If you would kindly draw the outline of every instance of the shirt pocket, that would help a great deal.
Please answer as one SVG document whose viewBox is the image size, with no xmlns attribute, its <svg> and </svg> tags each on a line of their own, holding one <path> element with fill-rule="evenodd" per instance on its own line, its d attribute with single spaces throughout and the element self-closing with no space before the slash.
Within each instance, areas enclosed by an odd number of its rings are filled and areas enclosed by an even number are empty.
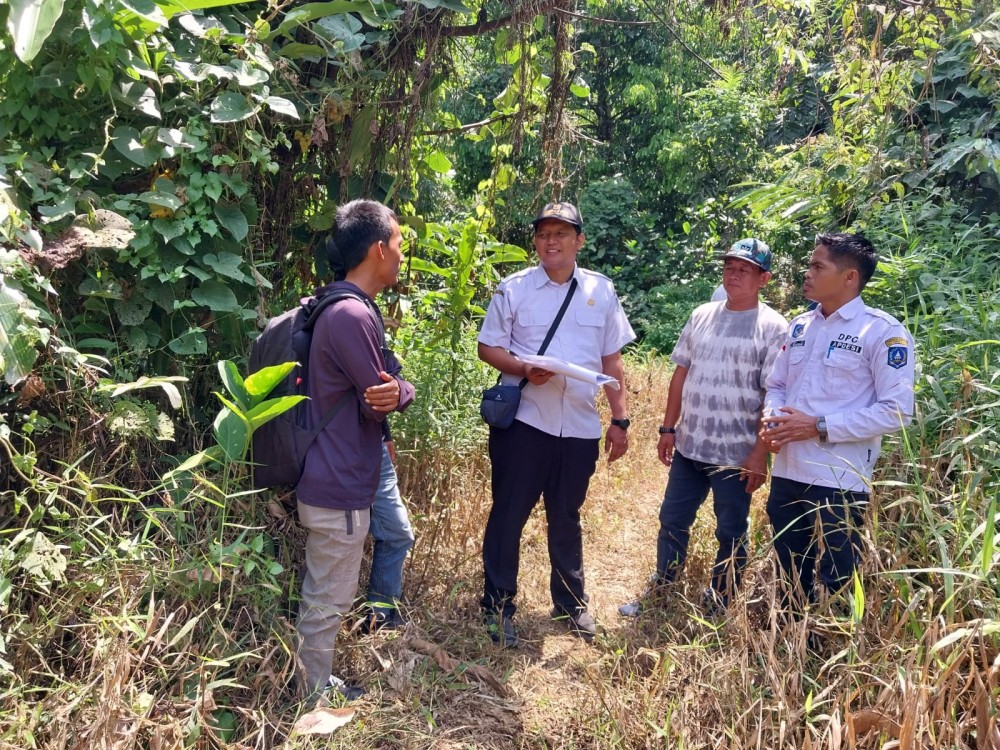
<svg viewBox="0 0 1000 750">
<path fill-rule="evenodd" d="M 823 368 L 822 387 L 824 394 L 832 396 L 841 396 L 846 393 L 857 393 L 864 363 L 862 357 L 858 354 L 841 351 L 832 351 L 823 360 Z"/>
<path fill-rule="evenodd" d="M 582 310 L 575 313 L 575 318 L 578 325 L 589 328 L 593 327 L 598 328 L 602 327 L 604 323 L 604 317 L 599 311 L 593 310 Z"/>
<path fill-rule="evenodd" d="M 550 325 L 553 319 L 553 314 L 546 310 L 522 310 L 517 315 L 517 321 L 520 325 L 528 327 L 543 326 Z"/>
<path fill-rule="evenodd" d="M 788 351 L 788 366 L 789 380 L 795 379 L 805 366 L 806 362 L 806 351 L 805 346 L 795 346 Z"/>
</svg>

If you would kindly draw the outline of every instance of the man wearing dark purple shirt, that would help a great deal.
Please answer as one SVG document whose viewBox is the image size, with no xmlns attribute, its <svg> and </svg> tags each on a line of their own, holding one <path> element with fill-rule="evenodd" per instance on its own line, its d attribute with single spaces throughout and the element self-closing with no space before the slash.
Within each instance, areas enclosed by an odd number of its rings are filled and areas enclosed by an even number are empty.
<svg viewBox="0 0 1000 750">
<path fill-rule="evenodd" d="M 414 386 L 397 376 L 401 368 L 394 355 L 384 348 L 383 319 L 373 300 L 382 289 L 396 283 L 401 260 L 401 233 L 395 214 L 383 204 L 368 200 L 355 200 L 338 209 L 335 230 L 326 243 L 330 265 L 337 279 L 329 288 L 350 290 L 357 295 L 325 308 L 315 324 L 309 366 L 309 421 L 315 425 L 341 399 L 348 399 L 317 438 L 307 454 L 302 477 L 296 489 L 299 519 L 307 530 L 306 562 L 297 627 L 300 639 L 298 654 L 305 672 L 305 692 L 311 699 L 330 686 L 350 700 L 364 693 L 360 688 L 347 686 L 331 673 L 333 649 L 343 614 L 350 609 L 356 593 L 361 562 L 382 460 L 382 423 L 389 411 L 403 411 L 414 398 Z"/>
</svg>

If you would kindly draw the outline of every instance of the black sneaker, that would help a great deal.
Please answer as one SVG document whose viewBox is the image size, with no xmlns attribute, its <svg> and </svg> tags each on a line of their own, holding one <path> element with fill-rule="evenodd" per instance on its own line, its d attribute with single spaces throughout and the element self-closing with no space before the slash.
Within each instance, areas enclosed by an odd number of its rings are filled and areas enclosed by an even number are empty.
<svg viewBox="0 0 1000 750">
<path fill-rule="evenodd" d="M 598 627 L 595 620 L 586 609 L 581 609 L 571 613 L 556 605 L 551 614 L 552 618 L 564 622 L 572 634 L 576 635 L 589 643 L 593 641 L 598 632 Z"/>
<path fill-rule="evenodd" d="M 384 630 L 394 631 L 403 629 L 406 624 L 406 620 L 401 616 L 396 608 L 384 607 L 372 607 L 363 620 L 360 629 L 363 634 L 369 634 Z"/>
<path fill-rule="evenodd" d="M 515 627 L 511 617 L 496 613 L 488 613 L 484 615 L 483 621 L 492 641 L 506 649 L 515 649 L 519 648 L 521 644 Z"/>
<path fill-rule="evenodd" d="M 725 597 L 713 588 L 707 588 L 702 592 L 701 603 L 702 609 L 707 617 L 714 618 L 720 617 L 726 614 L 727 608 Z"/>
<path fill-rule="evenodd" d="M 332 702 L 339 698 L 346 702 L 350 702 L 359 699 L 365 695 L 365 690 L 359 686 L 346 684 L 343 680 L 333 675 L 330 675 L 327 686 L 323 691 L 323 696 Z"/>
</svg>

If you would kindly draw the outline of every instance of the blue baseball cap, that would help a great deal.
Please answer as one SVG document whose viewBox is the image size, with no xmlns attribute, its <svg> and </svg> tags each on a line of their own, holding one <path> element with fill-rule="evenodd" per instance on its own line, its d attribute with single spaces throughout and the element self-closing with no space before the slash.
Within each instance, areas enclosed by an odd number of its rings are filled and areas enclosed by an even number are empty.
<svg viewBox="0 0 1000 750">
<path fill-rule="evenodd" d="M 754 238 L 746 238 L 738 241 L 732 245 L 728 252 L 717 257 L 720 259 L 735 258 L 747 261 L 757 266 L 766 272 L 770 272 L 772 263 L 772 256 L 769 246 L 765 243 Z"/>
</svg>

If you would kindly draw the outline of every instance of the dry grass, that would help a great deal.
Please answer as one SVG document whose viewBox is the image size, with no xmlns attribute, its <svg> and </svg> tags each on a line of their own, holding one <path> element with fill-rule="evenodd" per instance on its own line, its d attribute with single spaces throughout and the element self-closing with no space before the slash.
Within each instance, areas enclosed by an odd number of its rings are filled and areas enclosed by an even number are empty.
<svg viewBox="0 0 1000 750">
<path fill-rule="evenodd" d="M 514 653 L 493 647 L 479 623 L 480 542 L 489 506 L 487 461 L 478 453 L 458 460 L 442 451 L 404 457 L 400 472 L 420 536 L 406 573 L 410 626 L 400 634 L 362 636 L 350 625 L 339 643 L 338 670 L 370 689 L 349 724 L 330 737 L 288 736 L 300 711 L 290 690 L 292 629 L 285 616 L 302 534 L 285 520 L 268 519 L 266 528 L 287 571 L 269 580 L 237 566 L 219 566 L 193 582 L 191 561 L 177 568 L 183 542 L 164 532 L 142 561 L 71 567 L 69 582 L 50 597 L 42 589 L 17 597 L 20 609 L 3 617 L 4 628 L 17 628 L 18 639 L 6 638 L 12 674 L 0 674 L 0 750 L 11 748 L 369 748 L 940 748 L 1000 749 L 996 715 L 1000 664 L 995 634 L 996 597 L 965 595 L 949 624 L 939 574 L 879 575 L 885 571 L 929 566 L 894 526 L 905 498 L 880 512 L 866 569 L 865 608 L 856 621 L 821 608 L 807 623 L 824 637 L 818 651 L 808 652 L 804 622 L 777 629 L 765 626 L 776 595 L 762 489 L 754 500 L 753 555 L 743 593 L 724 620 L 706 620 L 697 605 L 715 553 L 710 506 L 700 515 L 685 576 L 664 608 L 633 621 L 619 619 L 615 607 L 640 592 L 654 564 L 657 514 L 667 472 L 655 458 L 656 435 L 669 373 L 660 362 L 633 363 L 630 382 L 631 448 L 624 460 L 597 469 L 584 512 L 585 556 L 591 607 L 606 632 L 589 646 L 549 619 L 548 563 L 541 509 L 533 516 L 523 538 L 518 621 L 527 645 Z M 220 523 L 217 509 L 203 506 L 193 525 L 224 537 L 255 512 L 246 499 L 233 501 Z"/>
</svg>

